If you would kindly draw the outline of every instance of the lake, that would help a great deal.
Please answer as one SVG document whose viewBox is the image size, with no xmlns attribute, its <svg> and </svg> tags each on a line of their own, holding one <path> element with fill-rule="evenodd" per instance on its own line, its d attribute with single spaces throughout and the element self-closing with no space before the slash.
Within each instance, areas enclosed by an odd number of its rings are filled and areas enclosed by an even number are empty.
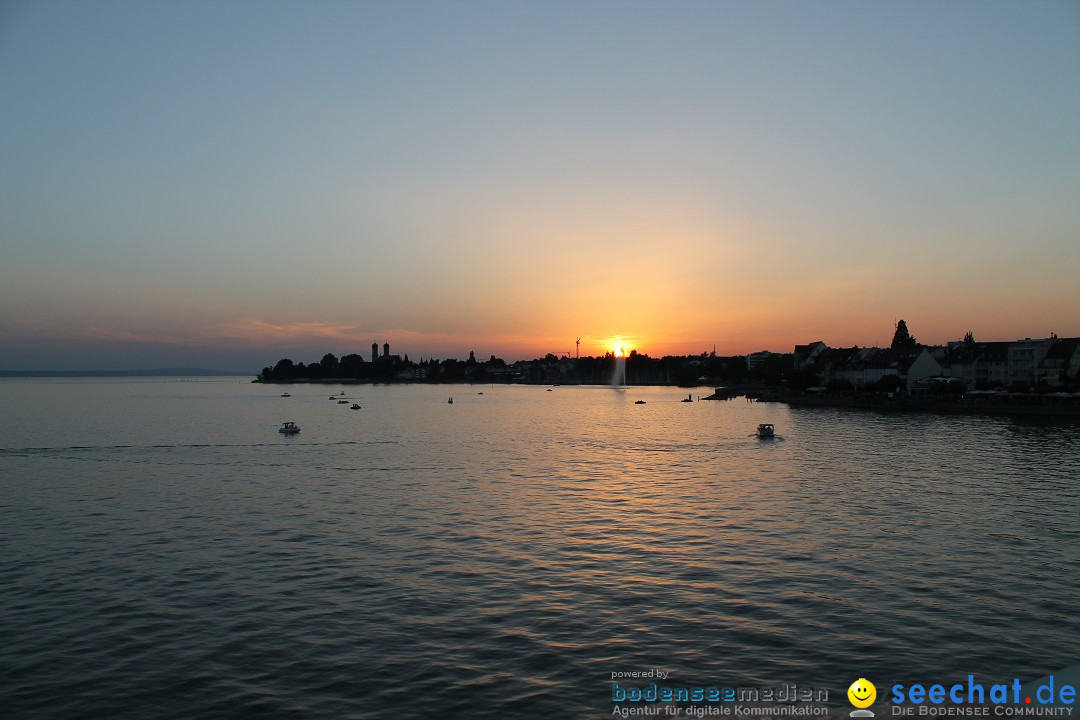
<svg viewBox="0 0 1080 720">
<path fill-rule="evenodd" d="M 828 688 L 839 706 L 857 676 L 888 683 L 1032 679 L 1076 662 L 1080 633 L 1076 586 L 1080 573 L 1080 422 L 813 409 L 737 401 L 679 402 L 712 390 L 637 387 L 257 385 L 238 378 L 196 379 L 0 379 L 0 666 L 0 707 L 13 718 L 349 717 L 354 718 L 586 718 L 612 715 L 611 673 L 659 668 L 684 684 L 746 686 L 792 683 Z M 775 423 L 777 440 L 750 437 L 759 422 Z M 276 432 L 287 419 L 303 428 L 296 437 Z M 327 400 L 342 391 L 361 411 Z"/>
</svg>

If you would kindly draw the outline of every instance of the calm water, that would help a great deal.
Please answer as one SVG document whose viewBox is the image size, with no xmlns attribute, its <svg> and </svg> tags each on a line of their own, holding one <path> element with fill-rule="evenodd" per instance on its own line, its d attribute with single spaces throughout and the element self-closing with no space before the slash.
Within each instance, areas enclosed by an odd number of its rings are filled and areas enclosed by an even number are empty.
<svg viewBox="0 0 1080 720">
<path fill-rule="evenodd" d="M 0 715 L 19 718 L 351 717 L 356 718 L 609 718 L 611 672 L 660 667 L 684 684 L 825 686 L 838 694 L 859 675 L 887 683 L 1037 677 L 1076 662 L 1080 639 L 1076 585 L 1080 572 L 1080 425 L 1003 418 L 885 415 L 734 402 L 682 403 L 679 389 L 473 386 L 347 387 L 362 411 L 327 401 L 339 386 L 288 388 L 221 380 L 0 380 Z M 776 423 L 781 440 L 760 441 L 747 435 L 762 421 Z M 297 438 L 276 433 L 284 419 L 304 428 Z"/>
</svg>

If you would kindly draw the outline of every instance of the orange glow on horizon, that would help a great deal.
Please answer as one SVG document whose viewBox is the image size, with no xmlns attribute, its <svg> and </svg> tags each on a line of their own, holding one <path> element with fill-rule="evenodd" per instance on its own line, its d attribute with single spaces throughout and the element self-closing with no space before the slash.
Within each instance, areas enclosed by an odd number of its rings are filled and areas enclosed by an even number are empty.
<svg viewBox="0 0 1080 720">
<path fill-rule="evenodd" d="M 626 348 L 627 342 L 623 336 L 615 336 L 608 341 L 609 350 L 616 358 L 624 357 L 628 354 Z"/>
</svg>

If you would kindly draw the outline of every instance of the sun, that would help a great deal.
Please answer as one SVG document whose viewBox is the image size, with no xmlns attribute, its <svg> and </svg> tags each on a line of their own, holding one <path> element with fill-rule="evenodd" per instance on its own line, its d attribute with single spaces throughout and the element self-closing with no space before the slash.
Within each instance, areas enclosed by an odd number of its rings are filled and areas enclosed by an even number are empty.
<svg viewBox="0 0 1080 720">
<path fill-rule="evenodd" d="M 625 357 L 627 353 L 626 350 L 626 342 L 624 338 L 620 336 L 611 339 L 609 343 L 612 353 L 616 358 Z"/>
</svg>

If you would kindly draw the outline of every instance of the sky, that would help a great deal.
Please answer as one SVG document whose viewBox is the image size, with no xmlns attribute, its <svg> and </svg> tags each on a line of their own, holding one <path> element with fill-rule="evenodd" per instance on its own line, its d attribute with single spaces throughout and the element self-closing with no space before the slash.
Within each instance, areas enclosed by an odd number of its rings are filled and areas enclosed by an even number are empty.
<svg viewBox="0 0 1080 720">
<path fill-rule="evenodd" d="M 189 366 L 255 371 L 284 357 L 309 363 L 325 354 L 368 353 L 373 340 L 413 359 L 496 355 L 511 360 L 566 353 L 603 354 L 617 344 L 650 354 L 790 352 L 795 344 L 821 340 L 832 346 L 887 344 L 900 317 L 922 343 L 945 343 L 972 331 L 977 340 L 1080 335 L 1080 5 L 1072 0 L 839 1 L 451 1 L 447 2 L 0 0 L 0 369 L 122 369 Z"/>
</svg>

